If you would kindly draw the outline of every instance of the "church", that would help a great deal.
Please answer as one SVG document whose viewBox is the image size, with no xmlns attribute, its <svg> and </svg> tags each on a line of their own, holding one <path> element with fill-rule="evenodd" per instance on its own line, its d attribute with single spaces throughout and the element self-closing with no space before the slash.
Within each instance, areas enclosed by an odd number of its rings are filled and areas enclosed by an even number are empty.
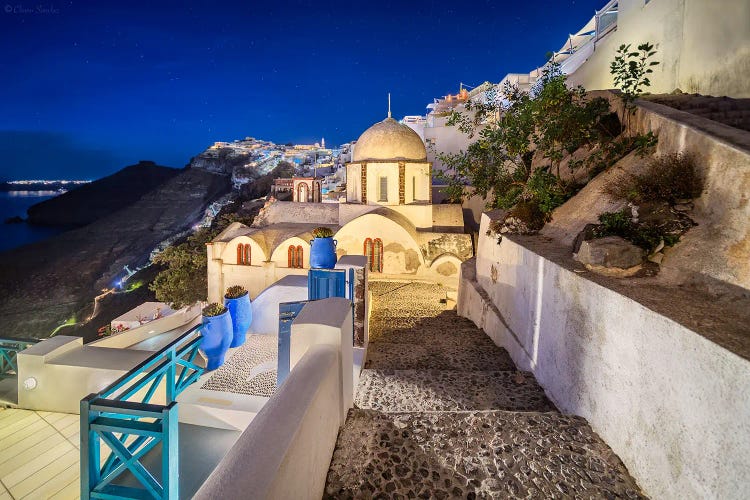
<svg viewBox="0 0 750 500">
<path fill-rule="evenodd" d="M 366 130 L 355 143 L 351 160 L 346 166 L 346 200 L 339 203 L 283 202 L 270 199 L 251 226 L 234 222 L 207 245 L 208 269 L 208 301 L 220 301 L 226 288 L 233 285 L 241 285 L 248 289 L 252 298 L 278 280 L 288 275 L 306 275 L 309 268 L 310 241 L 314 227 L 325 226 L 333 229 L 339 258 L 345 255 L 366 255 L 371 278 L 423 280 L 457 287 L 461 263 L 474 255 L 471 235 L 465 233 L 462 207 L 458 204 L 432 204 L 432 163 L 427 160 L 427 152 L 420 136 L 409 127 L 389 117 Z"/>
</svg>

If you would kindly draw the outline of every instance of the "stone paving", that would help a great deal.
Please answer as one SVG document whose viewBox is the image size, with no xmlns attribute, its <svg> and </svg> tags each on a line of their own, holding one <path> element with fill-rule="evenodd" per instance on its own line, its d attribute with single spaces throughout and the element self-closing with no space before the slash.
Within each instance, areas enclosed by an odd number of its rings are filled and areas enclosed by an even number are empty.
<svg viewBox="0 0 750 500">
<path fill-rule="evenodd" d="M 241 394 L 269 397 L 275 392 L 277 374 L 276 370 L 278 343 L 276 335 L 266 335 L 248 334 L 244 344 L 225 361 L 201 387 L 203 389 Z"/>
<path fill-rule="evenodd" d="M 367 362 L 361 375 L 355 403 L 339 435 L 328 475 L 324 498 L 645 498 L 618 458 L 582 418 L 560 414 L 544 394 L 531 373 L 517 371 L 507 352 L 493 344 L 482 331 L 452 311 L 446 311 L 446 289 L 435 285 L 415 283 L 370 282 L 374 300 Z"/>
</svg>

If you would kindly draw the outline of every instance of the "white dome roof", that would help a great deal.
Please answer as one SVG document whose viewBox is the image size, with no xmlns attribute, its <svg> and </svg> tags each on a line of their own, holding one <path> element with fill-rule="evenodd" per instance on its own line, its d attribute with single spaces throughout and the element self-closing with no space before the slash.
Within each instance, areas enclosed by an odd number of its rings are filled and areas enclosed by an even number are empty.
<svg viewBox="0 0 750 500">
<path fill-rule="evenodd" d="M 354 150 L 353 161 L 382 160 L 407 160 L 424 161 L 427 157 L 425 145 L 417 133 L 409 127 L 391 118 L 387 118 L 370 127 L 360 136 L 355 145 Z"/>
</svg>

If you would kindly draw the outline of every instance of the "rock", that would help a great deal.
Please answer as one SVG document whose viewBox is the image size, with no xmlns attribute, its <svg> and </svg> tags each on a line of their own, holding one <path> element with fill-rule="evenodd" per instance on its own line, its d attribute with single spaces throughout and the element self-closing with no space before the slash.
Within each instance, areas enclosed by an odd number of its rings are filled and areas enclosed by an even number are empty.
<svg viewBox="0 0 750 500">
<path fill-rule="evenodd" d="M 639 247 L 620 237 L 616 236 L 607 237 L 591 240 L 583 241 L 578 252 L 576 257 L 578 261 L 588 266 L 610 268 L 629 269 L 641 264 L 645 255 L 645 251 Z"/>
<path fill-rule="evenodd" d="M 590 223 L 584 226 L 583 230 L 580 231 L 576 237 L 573 243 L 573 253 L 576 254 L 578 253 L 582 243 L 585 241 L 590 240 L 594 238 L 594 231 L 598 225 Z"/>
<path fill-rule="evenodd" d="M 648 257 L 648 261 L 658 264 L 662 264 L 661 263 L 665 255 L 661 252 L 656 252 Z"/>
<path fill-rule="evenodd" d="M 675 211 L 680 212 L 688 212 L 693 210 L 693 205 L 692 201 L 687 203 L 682 203 L 676 204 L 672 207 Z"/>
</svg>

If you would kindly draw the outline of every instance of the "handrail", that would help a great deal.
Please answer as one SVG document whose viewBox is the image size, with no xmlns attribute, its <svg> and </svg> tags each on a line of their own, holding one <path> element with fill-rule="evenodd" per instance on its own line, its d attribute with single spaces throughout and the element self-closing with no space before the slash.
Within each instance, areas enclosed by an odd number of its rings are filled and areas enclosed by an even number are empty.
<svg viewBox="0 0 750 500">
<path fill-rule="evenodd" d="M 81 498 L 178 498 L 179 472 L 177 396 L 203 374 L 204 368 L 195 364 L 202 338 L 200 332 L 202 325 L 197 325 L 181 335 L 100 391 L 81 400 L 80 408 L 81 436 Z M 161 446 L 161 484 L 140 460 L 156 446 Z M 138 482 L 142 488 L 123 487 L 113 484 L 118 477 L 129 472 Z M 161 386 L 165 391 L 165 404 L 155 404 L 150 401 Z M 101 458 L 101 444 L 107 445 L 111 453 L 102 466 Z"/>
<path fill-rule="evenodd" d="M 168 353 L 187 341 L 192 336 L 202 328 L 202 325 L 197 325 L 192 328 L 170 343 L 141 362 L 128 372 L 97 393 L 101 397 L 109 399 L 122 400 L 126 400 L 135 393 L 129 392 L 125 395 L 121 394 L 113 397 L 114 393 L 128 382 L 135 379 L 138 375 L 160 362 L 164 362 L 164 356 Z M 200 343 L 202 337 L 198 336 L 177 352 L 180 354 Z M 158 369 L 163 370 L 163 366 Z"/>
<path fill-rule="evenodd" d="M 9 374 L 18 374 L 17 359 L 17 354 L 32 345 L 39 342 L 39 340 L 25 339 L 10 339 L 0 338 L 0 379 Z"/>
</svg>

